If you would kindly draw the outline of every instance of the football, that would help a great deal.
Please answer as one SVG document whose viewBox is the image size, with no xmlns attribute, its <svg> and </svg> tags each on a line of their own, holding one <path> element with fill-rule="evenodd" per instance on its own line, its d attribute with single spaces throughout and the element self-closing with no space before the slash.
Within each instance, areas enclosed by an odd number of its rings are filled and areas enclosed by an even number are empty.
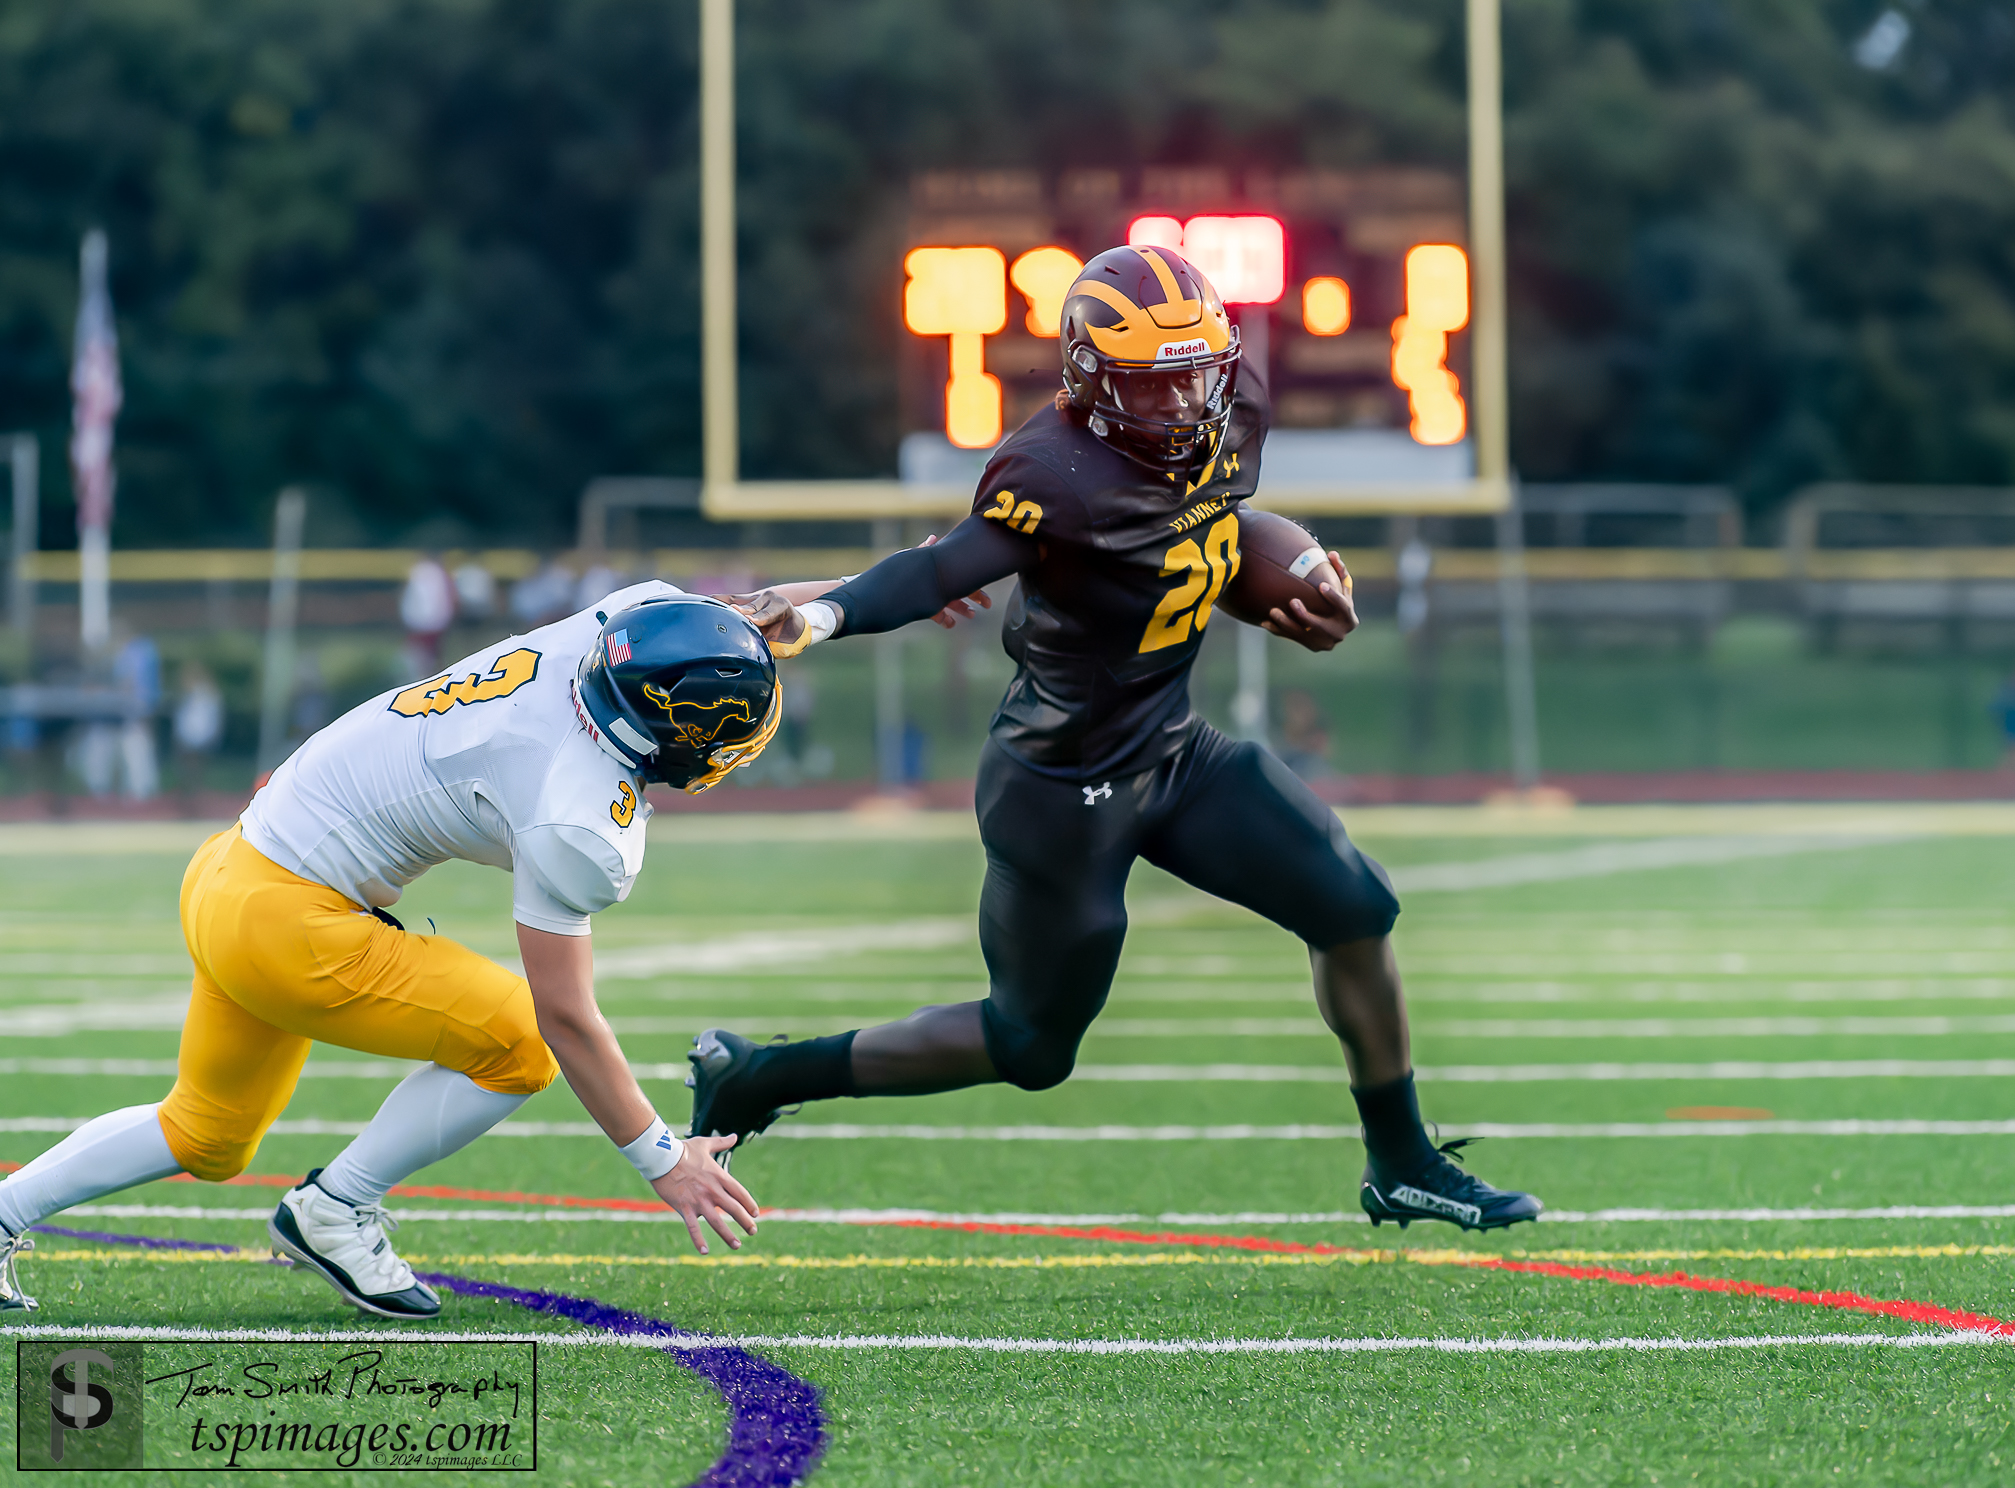
<svg viewBox="0 0 2015 1488">
<path fill-rule="evenodd" d="M 1239 538 L 1241 557 L 1239 568 L 1220 599 L 1220 606 L 1236 619 L 1258 625 L 1277 607 L 1292 617 L 1290 602 L 1297 597 L 1315 614 L 1333 614 L 1335 606 L 1318 591 L 1324 581 L 1350 595 L 1349 579 L 1335 572 L 1322 545 L 1300 525 L 1278 514 L 1246 509 L 1240 513 Z"/>
</svg>

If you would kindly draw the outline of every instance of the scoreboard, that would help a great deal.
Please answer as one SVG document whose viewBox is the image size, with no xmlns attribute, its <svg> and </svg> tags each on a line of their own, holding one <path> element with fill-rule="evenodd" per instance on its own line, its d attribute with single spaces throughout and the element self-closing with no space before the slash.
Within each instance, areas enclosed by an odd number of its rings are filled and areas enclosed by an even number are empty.
<svg viewBox="0 0 2015 1488">
<path fill-rule="evenodd" d="M 906 431 L 940 431 L 954 447 L 985 450 L 1051 398 L 1059 384 L 1057 337 L 1063 294 L 1086 258 L 1120 243 L 1167 247 L 1188 257 L 1210 278 L 1241 326 L 1247 358 L 1266 361 L 1279 428 L 1404 430 L 1421 446 L 1461 442 L 1468 426 L 1463 332 L 1470 314 L 1461 178 L 1432 170 L 1249 172 L 1234 186 L 1230 173 L 1213 168 L 1149 168 L 1131 179 L 1114 170 L 1072 171 L 1051 179 L 1029 171 L 940 172 L 913 180 L 903 268 L 903 412 Z"/>
</svg>

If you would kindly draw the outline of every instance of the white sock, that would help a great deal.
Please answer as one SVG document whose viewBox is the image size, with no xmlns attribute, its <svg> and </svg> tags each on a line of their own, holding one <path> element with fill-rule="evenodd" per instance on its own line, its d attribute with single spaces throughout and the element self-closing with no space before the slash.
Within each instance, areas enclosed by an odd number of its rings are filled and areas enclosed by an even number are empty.
<svg viewBox="0 0 2015 1488">
<path fill-rule="evenodd" d="M 376 1205 L 395 1186 L 413 1173 L 456 1152 L 515 1112 L 530 1096 L 486 1091 L 460 1073 L 432 1063 L 413 1073 L 390 1094 L 367 1128 L 322 1171 L 316 1183 L 328 1192 L 355 1205 Z"/>
<path fill-rule="evenodd" d="M 158 1119 L 159 1103 L 125 1108 L 96 1118 L 0 1182 L 0 1229 L 17 1235 L 52 1214 L 103 1195 L 183 1171 L 169 1148 Z"/>
</svg>

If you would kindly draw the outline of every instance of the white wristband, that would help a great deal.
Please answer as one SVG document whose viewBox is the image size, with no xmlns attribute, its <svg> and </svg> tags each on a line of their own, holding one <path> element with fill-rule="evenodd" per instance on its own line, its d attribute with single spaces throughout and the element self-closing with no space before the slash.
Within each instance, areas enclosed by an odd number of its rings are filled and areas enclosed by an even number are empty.
<svg viewBox="0 0 2015 1488">
<path fill-rule="evenodd" d="M 671 1171 L 683 1157 L 683 1144 L 670 1131 L 665 1122 L 654 1115 L 651 1125 L 637 1139 L 617 1149 L 647 1181 L 653 1181 Z"/>
<path fill-rule="evenodd" d="M 812 601 L 798 607 L 811 632 L 811 638 L 806 645 L 816 644 L 830 637 L 837 627 L 839 616 L 832 606 L 822 601 Z"/>
</svg>

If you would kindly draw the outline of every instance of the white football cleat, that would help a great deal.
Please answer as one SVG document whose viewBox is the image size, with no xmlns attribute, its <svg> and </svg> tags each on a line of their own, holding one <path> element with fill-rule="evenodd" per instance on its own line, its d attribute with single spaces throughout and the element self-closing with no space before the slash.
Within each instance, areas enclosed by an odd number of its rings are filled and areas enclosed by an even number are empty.
<svg viewBox="0 0 2015 1488">
<path fill-rule="evenodd" d="M 319 1167 L 284 1195 L 267 1226 L 274 1251 L 316 1271 L 350 1304 L 373 1315 L 399 1320 L 429 1319 L 438 1315 L 441 1305 L 438 1293 L 420 1281 L 392 1248 L 386 1235 L 397 1225 L 380 1206 L 355 1206 L 318 1186 Z"/>
<path fill-rule="evenodd" d="M 17 1256 L 34 1251 L 35 1243 L 28 1234 L 13 1235 L 0 1228 L 0 1313 L 15 1311 L 31 1312 L 38 1309 L 38 1302 L 22 1290 L 15 1269 Z"/>
</svg>

